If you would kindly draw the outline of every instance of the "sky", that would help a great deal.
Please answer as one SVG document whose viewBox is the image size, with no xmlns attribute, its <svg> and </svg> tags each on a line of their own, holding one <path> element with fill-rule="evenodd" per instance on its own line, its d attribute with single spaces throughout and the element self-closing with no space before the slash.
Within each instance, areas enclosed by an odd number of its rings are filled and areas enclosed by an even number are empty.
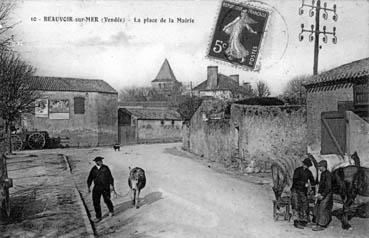
<svg viewBox="0 0 369 238">
<path fill-rule="evenodd" d="M 313 74 L 313 42 L 308 42 L 306 32 L 304 41 L 299 41 L 298 37 L 301 30 L 301 22 L 308 26 L 314 23 L 314 18 L 307 15 L 309 9 L 305 7 L 305 14 L 301 16 L 297 13 L 302 1 L 296 0 L 266 0 L 261 3 L 255 3 L 273 11 L 264 37 L 260 60 L 261 68 L 258 73 L 235 68 L 227 64 L 220 64 L 211 60 L 206 57 L 209 44 L 216 21 L 221 2 L 217 0 L 186 0 L 176 1 L 148 0 L 122 1 L 104 0 L 20 0 L 9 21 L 17 23 L 13 30 L 16 42 L 14 47 L 24 59 L 35 67 L 37 75 L 63 77 L 74 77 L 92 79 L 103 79 L 119 91 L 123 87 L 142 86 L 150 86 L 150 82 L 155 78 L 163 62 L 167 58 L 177 79 L 185 84 L 191 82 L 195 86 L 206 79 L 208 65 L 217 65 L 220 73 L 228 75 L 239 74 L 241 82 L 249 82 L 254 85 L 259 79 L 264 81 L 270 86 L 273 96 L 281 93 L 289 80 L 298 75 Z M 337 4 L 338 21 L 334 22 L 330 12 L 328 20 L 321 20 L 321 25 L 326 25 L 329 31 L 335 25 L 338 39 L 337 44 L 332 44 L 330 36 L 327 44 L 321 42 L 322 48 L 319 54 L 319 73 L 349 62 L 369 57 L 369 1 L 326 0 L 328 7 Z M 124 19 L 125 22 L 49 22 L 43 19 L 49 16 L 69 16 L 73 18 L 96 17 L 100 19 L 106 17 Z M 177 17 L 193 19 L 194 23 L 143 23 L 143 19 L 177 18 Z M 134 18 L 142 18 L 140 23 L 134 22 Z"/>
</svg>

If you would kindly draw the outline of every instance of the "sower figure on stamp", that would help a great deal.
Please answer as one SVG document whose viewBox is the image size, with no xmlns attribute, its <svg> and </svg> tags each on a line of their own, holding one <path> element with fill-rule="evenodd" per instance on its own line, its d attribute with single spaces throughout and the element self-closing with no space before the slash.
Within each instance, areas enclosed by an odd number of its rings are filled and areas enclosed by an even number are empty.
<svg viewBox="0 0 369 238">
<path fill-rule="evenodd" d="M 111 192 L 114 191 L 114 180 L 109 168 L 103 164 L 103 157 L 96 157 L 94 160 L 96 164 L 91 170 L 87 180 L 88 192 L 91 193 L 90 187 L 93 181 L 94 185 L 92 192 L 93 205 L 95 210 L 96 218 L 95 222 L 99 222 L 102 218 L 100 202 L 101 196 L 103 197 L 104 201 L 107 206 L 109 210 L 109 216 L 113 216 L 114 208 L 112 202 L 110 198 L 111 196 Z"/>
<path fill-rule="evenodd" d="M 294 227 L 302 229 L 307 225 L 308 221 L 308 212 L 309 206 L 307 194 L 309 185 L 315 186 L 315 180 L 312 173 L 309 169 L 312 165 L 311 160 L 307 158 L 303 160 L 303 165 L 295 169 L 293 176 L 293 184 L 291 189 L 292 209 L 296 212 L 298 217 L 294 219 Z"/>
<path fill-rule="evenodd" d="M 250 54 L 249 53 L 242 44 L 241 41 L 241 37 L 243 30 L 243 28 L 245 28 L 250 32 L 254 34 L 258 33 L 252 29 L 249 24 L 255 24 L 256 22 L 248 16 L 247 11 L 243 10 L 239 16 L 230 23 L 225 26 L 224 25 L 223 31 L 227 34 L 229 35 L 228 47 L 225 52 L 228 57 L 230 60 L 234 58 L 238 59 L 242 59 L 240 63 L 242 63 L 245 61 L 245 57 Z"/>
<path fill-rule="evenodd" d="M 331 213 L 333 206 L 332 180 L 332 175 L 327 169 L 327 160 L 323 160 L 318 163 L 318 167 L 321 172 L 318 193 L 316 196 L 317 200 L 318 200 L 315 208 L 316 226 L 312 228 L 314 231 L 318 231 L 323 230 L 328 226 L 331 220 Z"/>
</svg>

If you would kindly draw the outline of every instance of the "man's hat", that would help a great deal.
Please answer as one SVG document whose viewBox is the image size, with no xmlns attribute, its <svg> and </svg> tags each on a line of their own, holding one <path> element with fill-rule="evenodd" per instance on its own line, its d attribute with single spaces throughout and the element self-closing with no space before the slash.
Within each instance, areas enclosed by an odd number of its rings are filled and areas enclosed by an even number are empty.
<svg viewBox="0 0 369 238">
<path fill-rule="evenodd" d="M 309 158 L 305 158 L 303 161 L 303 164 L 307 166 L 307 167 L 311 167 L 312 165 L 312 163 L 310 159 Z"/>
<path fill-rule="evenodd" d="M 321 160 L 320 162 L 319 160 L 318 167 L 323 167 L 327 168 L 327 161 L 325 160 Z"/>
<path fill-rule="evenodd" d="M 98 162 L 96 161 L 101 161 L 105 158 L 99 156 L 93 159 L 95 160 L 92 161 Z"/>
</svg>

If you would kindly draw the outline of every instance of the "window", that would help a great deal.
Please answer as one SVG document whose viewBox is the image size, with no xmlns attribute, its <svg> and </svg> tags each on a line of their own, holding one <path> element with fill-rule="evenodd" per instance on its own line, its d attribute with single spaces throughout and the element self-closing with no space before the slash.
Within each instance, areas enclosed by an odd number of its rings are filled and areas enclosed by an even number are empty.
<svg viewBox="0 0 369 238">
<path fill-rule="evenodd" d="M 175 122 L 173 119 L 171 122 L 172 127 L 173 125 L 174 127 Z"/>
<path fill-rule="evenodd" d="M 74 113 L 77 114 L 84 114 L 85 112 L 85 98 L 83 97 L 75 97 L 74 100 Z"/>
<path fill-rule="evenodd" d="M 161 120 L 161 126 L 164 126 L 164 120 Z"/>
</svg>

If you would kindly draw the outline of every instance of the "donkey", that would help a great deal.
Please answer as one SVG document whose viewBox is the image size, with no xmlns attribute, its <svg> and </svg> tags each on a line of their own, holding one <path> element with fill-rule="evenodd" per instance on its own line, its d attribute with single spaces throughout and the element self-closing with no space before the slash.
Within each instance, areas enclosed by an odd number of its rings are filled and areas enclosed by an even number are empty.
<svg viewBox="0 0 369 238">
<path fill-rule="evenodd" d="M 348 210 L 353 203 L 357 195 L 360 195 L 365 197 L 369 197 L 369 168 L 362 167 L 354 165 L 350 165 L 345 167 L 339 168 L 332 172 L 332 182 L 333 192 L 341 197 L 343 204 L 343 215 L 341 220 L 343 229 L 348 229 L 352 226 L 348 222 Z"/>
<path fill-rule="evenodd" d="M 137 210 L 139 207 L 138 205 L 140 192 L 145 186 L 146 184 L 146 179 L 144 170 L 142 168 L 136 167 L 132 169 L 129 166 L 129 171 L 130 171 L 128 180 L 128 184 L 130 188 L 132 201 L 132 206 L 133 204 L 136 208 Z"/>
</svg>

